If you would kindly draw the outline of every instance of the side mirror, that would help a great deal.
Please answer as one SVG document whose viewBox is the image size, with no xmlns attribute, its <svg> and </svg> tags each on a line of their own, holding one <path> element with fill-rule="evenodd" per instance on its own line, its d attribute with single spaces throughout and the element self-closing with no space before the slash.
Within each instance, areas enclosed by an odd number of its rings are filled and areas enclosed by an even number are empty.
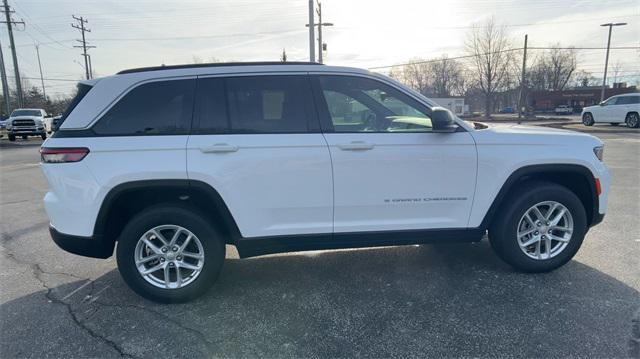
<svg viewBox="0 0 640 359">
<path fill-rule="evenodd" d="M 432 132 L 439 133 L 451 133 L 456 131 L 458 127 L 453 118 L 453 114 L 447 109 L 442 107 L 433 107 L 431 112 Z"/>
<path fill-rule="evenodd" d="M 606 106 L 606 102 L 603 101 L 598 104 L 601 106 Z"/>
</svg>

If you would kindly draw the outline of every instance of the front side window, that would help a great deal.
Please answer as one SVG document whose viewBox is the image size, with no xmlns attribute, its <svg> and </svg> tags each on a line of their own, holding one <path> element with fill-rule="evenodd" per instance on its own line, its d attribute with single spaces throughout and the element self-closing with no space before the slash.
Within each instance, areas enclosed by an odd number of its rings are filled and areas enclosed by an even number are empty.
<svg viewBox="0 0 640 359">
<path fill-rule="evenodd" d="M 229 121 L 229 133 L 301 133 L 308 132 L 312 106 L 311 92 L 307 79 L 302 76 L 258 76 L 229 78 L 225 79 Z"/>
<path fill-rule="evenodd" d="M 195 80 L 190 79 L 186 80 L 174 80 L 153 82 L 140 85 L 129 92 L 114 105 L 96 124 L 93 128 L 94 132 L 99 135 L 179 135 L 188 133 L 192 115 Z"/>
<path fill-rule="evenodd" d="M 428 132 L 432 131 L 432 126 L 428 108 L 392 87 L 378 81 L 361 77 L 343 76 L 319 76 L 320 84 L 334 132 Z"/>
<path fill-rule="evenodd" d="M 618 97 L 612 97 L 608 99 L 603 103 L 608 106 L 609 105 L 613 105 L 617 104 Z"/>
</svg>

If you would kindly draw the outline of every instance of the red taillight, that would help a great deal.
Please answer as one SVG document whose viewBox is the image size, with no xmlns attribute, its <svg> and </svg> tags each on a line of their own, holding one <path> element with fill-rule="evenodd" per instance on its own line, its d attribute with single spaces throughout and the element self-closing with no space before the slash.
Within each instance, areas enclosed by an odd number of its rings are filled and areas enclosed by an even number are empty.
<svg viewBox="0 0 640 359">
<path fill-rule="evenodd" d="M 595 185 L 598 197 L 600 194 L 601 196 L 602 191 L 601 184 L 599 178 L 595 178 Z"/>
<path fill-rule="evenodd" d="M 40 148 L 41 159 L 43 163 L 61 163 L 78 162 L 82 160 L 89 152 L 89 148 L 45 148 Z"/>
</svg>

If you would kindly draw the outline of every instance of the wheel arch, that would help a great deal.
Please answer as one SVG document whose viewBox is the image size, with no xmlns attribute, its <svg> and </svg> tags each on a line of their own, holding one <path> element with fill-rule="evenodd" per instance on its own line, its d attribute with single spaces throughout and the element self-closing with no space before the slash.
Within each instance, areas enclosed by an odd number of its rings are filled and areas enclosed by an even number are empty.
<svg viewBox="0 0 640 359">
<path fill-rule="evenodd" d="M 218 192 L 212 187 L 204 182 L 192 180 L 143 180 L 123 183 L 114 187 L 107 193 L 99 211 L 94 228 L 94 237 L 99 238 L 111 243 L 115 243 L 129 219 L 146 208 L 164 203 L 180 203 L 192 207 L 202 214 L 221 231 L 228 243 L 235 244 L 240 237 L 240 232 L 226 204 Z"/>
<path fill-rule="evenodd" d="M 589 226 L 596 224 L 598 220 L 599 208 L 599 203 L 594 174 L 585 166 L 573 164 L 544 164 L 540 165 L 532 165 L 519 168 L 509 176 L 496 196 L 479 226 L 485 230 L 489 227 L 500 207 L 504 204 L 510 193 L 520 185 L 530 180 L 542 180 L 555 183 L 563 186 L 576 194 L 584 206 L 587 217 L 587 222 Z"/>
</svg>

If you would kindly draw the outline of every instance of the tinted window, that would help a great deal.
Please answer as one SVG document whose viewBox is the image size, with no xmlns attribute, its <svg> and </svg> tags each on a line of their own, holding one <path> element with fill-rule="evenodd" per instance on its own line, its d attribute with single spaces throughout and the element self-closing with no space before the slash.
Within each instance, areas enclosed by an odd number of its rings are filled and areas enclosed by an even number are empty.
<svg viewBox="0 0 640 359">
<path fill-rule="evenodd" d="M 605 102 L 606 105 L 613 105 L 617 104 L 618 97 L 614 97 L 607 99 Z"/>
<path fill-rule="evenodd" d="M 227 105 L 230 122 L 230 133 L 299 133 L 308 131 L 312 112 L 312 105 L 309 84 L 307 78 L 303 76 L 255 76 L 251 77 L 225 78 L 227 99 Z"/>
<path fill-rule="evenodd" d="M 96 133 L 102 135 L 149 135 L 182 134 L 188 133 L 192 115 L 195 80 L 173 80 L 167 81 L 153 82 L 141 85 L 133 89 L 121 99 L 105 114 L 93 128 Z"/>
<path fill-rule="evenodd" d="M 632 104 L 636 104 L 640 103 L 640 96 L 621 96 L 623 97 L 619 97 L 617 103 L 615 104 L 621 105 Z"/>
<path fill-rule="evenodd" d="M 366 78 L 346 76 L 320 76 L 320 84 L 332 124 L 335 132 L 430 132 L 432 127 L 429 115 L 430 109 L 397 90 L 381 82 Z"/>
<path fill-rule="evenodd" d="M 194 132 L 200 134 L 205 134 L 228 133 L 229 127 L 228 114 L 225 93 L 225 88 L 224 79 L 220 78 L 206 78 L 199 79 L 197 88 L 198 96 L 197 101 L 198 125 Z"/>
<path fill-rule="evenodd" d="M 23 116 L 28 116 L 41 117 L 42 115 L 41 111 L 39 110 L 14 110 L 11 115 L 12 117 Z"/>
</svg>

